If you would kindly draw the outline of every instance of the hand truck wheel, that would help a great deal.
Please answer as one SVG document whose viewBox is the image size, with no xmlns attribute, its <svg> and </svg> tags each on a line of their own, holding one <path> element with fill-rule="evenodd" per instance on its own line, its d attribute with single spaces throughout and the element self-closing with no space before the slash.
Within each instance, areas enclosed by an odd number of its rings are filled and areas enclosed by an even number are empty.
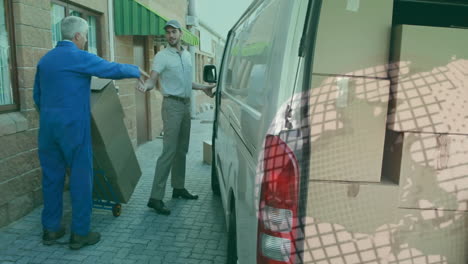
<svg viewBox="0 0 468 264">
<path fill-rule="evenodd" d="M 122 208 L 121 204 L 115 204 L 112 208 L 112 210 L 113 216 L 117 217 L 120 216 L 122 209 Z"/>
</svg>

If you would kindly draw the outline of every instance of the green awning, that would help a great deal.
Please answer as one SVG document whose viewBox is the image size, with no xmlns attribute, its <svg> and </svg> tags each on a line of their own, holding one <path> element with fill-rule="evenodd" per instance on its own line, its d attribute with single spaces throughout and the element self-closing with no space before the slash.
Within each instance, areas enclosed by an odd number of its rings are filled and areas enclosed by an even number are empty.
<svg viewBox="0 0 468 264">
<path fill-rule="evenodd" d="M 162 16 L 150 8 L 136 0 L 114 0 L 114 12 L 115 34 L 118 35 L 137 35 L 141 36 L 154 35 L 165 35 L 164 25 L 169 19 Z M 197 36 L 194 35 L 186 29 L 182 29 L 183 33 L 182 40 L 188 44 L 195 46 L 199 44 L 199 40 Z"/>
</svg>

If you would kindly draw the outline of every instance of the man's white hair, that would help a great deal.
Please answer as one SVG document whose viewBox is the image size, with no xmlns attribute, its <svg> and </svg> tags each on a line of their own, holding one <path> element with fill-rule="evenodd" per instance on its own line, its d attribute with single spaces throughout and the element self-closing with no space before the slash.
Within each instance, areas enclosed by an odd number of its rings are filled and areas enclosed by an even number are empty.
<svg viewBox="0 0 468 264">
<path fill-rule="evenodd" d="M 61 24 L 61 29 L 62 39 L 65 40 L 72 40 L 74 37 L 76 33 L 81 33 L 86 34 L 88 31 L 88 25 L 87 21 L 79 17 L 75 16 L 69 16 L 62 19 Z"/>
</svg>

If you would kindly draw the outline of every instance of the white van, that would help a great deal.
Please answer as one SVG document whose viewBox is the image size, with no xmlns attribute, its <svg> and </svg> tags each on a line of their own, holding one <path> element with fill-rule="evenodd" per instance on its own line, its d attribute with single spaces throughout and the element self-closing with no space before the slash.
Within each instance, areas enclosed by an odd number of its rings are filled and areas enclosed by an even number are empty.
<svg viewBox="0 0 468 264">
<path fill-rule="evenodd" d="M 218 82 L 213 140 L 212 190 L 222 198 L 228 230 L 228 263 L 255 264 L 310 263 L 326 264 L 355 263 L 439 263 L 468 264 L 468 114 L 468 22 L 468 3 L 456 0 L 256 0 L 229 32 L 218 80 L 215 66 L 205 66 L 204 81 Z"/>
</svg>

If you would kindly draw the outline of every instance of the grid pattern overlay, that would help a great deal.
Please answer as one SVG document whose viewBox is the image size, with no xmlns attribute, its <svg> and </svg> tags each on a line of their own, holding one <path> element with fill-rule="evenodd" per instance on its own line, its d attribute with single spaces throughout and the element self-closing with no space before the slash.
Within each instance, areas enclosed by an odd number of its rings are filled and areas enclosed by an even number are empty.
<svg viewBox="0 0 468 264">
<path fill-rule="evenodd" d="M 367 181 L 376 182 L 380 181 L 380 174 L 385 134 L 385 128 L 390 82 L 385 80 L 362 78 L 312 76 L 319 80 L 325 79 L 319 85 L 312 88 L 309 100 L 309 107 L 308 119 L 310 123 L 312 154 L 310 158 L 310 174 L 313 179 L 328 180 L 359 181 Z"/>
<path fill-rule="evenodd" d="M 409 208 L 415 208 L 430 209 L 468 211 L 468 136 L 429 134 L 409 133 L 405 133 L 401 172 L 401 182 L 400 205 Z M 423 190 L 419 186 L 424 186 Z"/>
<path fill-rule="evenodd" d="M 465 164 L 467 149 L 464 136 L 455 137 L 437 134 L 418 134 L 411 141 L 403 140 L 411 158 L 408 175 L 414 176 L 418 168 L 435 171 L 433 179 L 421 178 L 423 182 L 433 186 L 431 194 L 425 197 L 412 176 L 410 181 L 401 179 L 399 184 L 382 181 L 381 170 L 377 171 L 375 183 L 357 178 L 352 175 L 365 175 L 376 163 L 380 169 L 383 161 L 375 154 L 363 163 L 367 154 L 358 143 L 376 148 L 376 144 L 372 139 L 372 122 L 382 126 L 385 135 L 385 129 L 390 81 L 369 78 L 326 76 L 314 75 L 312 79 L 315 83 L 309 92 L 295 95 L 290 101 L 292 110 L 287 107 L 281 108 L 269 132 L 273 134 L 288 127 L 283 116 L 302 116 L 302 120 L 292 120 L 293 127 L 301 126 L 301 131 L 311 131 L 296 139 L 299 144 L 287 141 L 294 152 L 300 152 L 306 142 L 310 143 L 310 162 L 302 162 L 309 174 L 308 186 L 300 186 L 308 190 L 306 216 L 298 222 L 304 223 L 304 234 L 298 235 L 295 242 L 303 243 L 300 263 L 337 264 L 341 263 L 430 264 L 465 264 L 468 259 L 468 214 L 466 208 L 468 178 Z M 464 61 L 455 61 L 446 67 L 440 67 L 429 73 L 419 73 L 405 79 L 392 79 L 405 88 L 396 94 L 396 84 L 392 87 L 399 111 L 406 103 L 408 119 L 415 120 L 411 125 L 415 129 L 425 128 L 430 133 L 435 133 L 444 129 L 462 129 L 465 122 L 459 106 L 464 104 L 467 97 L 457 87 L 463 86 L 467 70 L 463 68 Z M 402 119 L 407 116 L 392 113 L 389 127 L 408 124 Z M 354 133 L 367 135 L 361 138 L 339 139 Z M 416 203 L 407 207 L 399 203 L 404 200 L 413 199 Z M 394 67 L 394 73 L 404 74 L 407 64 L 402 68 Z M 321 167 L 327 177 L 317 178 Z M 449 120 L 448 116 L 453 116 L 453 110 L 460 119 Z M 378 118 L 381 112 L 384 118 L 382 123 Z M 377 146 L 383 152 L 384 134 L 381 146 Z M 438 191 L 440 199 L 434 198 Z M 342 154 L 346 159 L 339 159 Z"/>
<path fill-rule="evenodd" d="M 434 68 L 431 72 L 426 72 L 409 75 L 397 75 L 392 78 L 392 97 L 396 103 L 395 109 L 389 117 L 389 128 L 396 131 L 407 131 L 437 133 L 464 134 L 468 134 L 468 88 L 468 60 L 456 60 L 443 67 Z"/>
</svg>

